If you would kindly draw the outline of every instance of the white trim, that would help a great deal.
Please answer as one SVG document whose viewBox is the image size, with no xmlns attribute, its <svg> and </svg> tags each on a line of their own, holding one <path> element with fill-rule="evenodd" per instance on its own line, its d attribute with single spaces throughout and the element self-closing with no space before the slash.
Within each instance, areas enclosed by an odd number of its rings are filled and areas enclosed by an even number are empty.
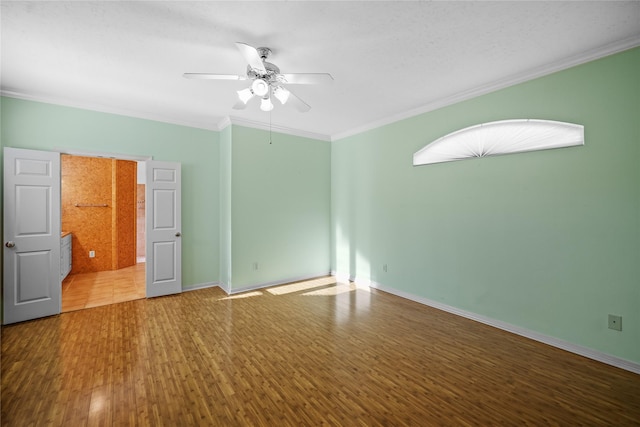
<svg viewBox="0 0 640 427">
<path fill-rule="evenodd" d="M 223 282 L 218 282 L 217 286 L 222 290 L 228 295 L 230 295 L 230 286 L 227 284 Z"/>
<path fill-rule="evenodd" d="M 161 115 L 145 112 L 141 112 L 98 104 L 71 101 L 60 98 L 54 98 L 23 93 L 14 91 L 0 90 L 0 96 L 67 107 L 123 116 L 131 118 L 135 118 L 154 121 L 169 124 L 207 130 L 219 131 L 218 125 L 212 117 L 212 123 L 207 123 L 183 120 L 177 120 Z"/>
<path fill-rule="evenodd" d="M 640 46 L 640 36 L 633 36 L 626 39 L 605 45 L 571 57 L 517 74 L 506 77 L 475 88 L 448 96 L 432 102 L 421 107 L 387 117 L 335 134 L 331 135 L 331 141 L 335 141 L 416 116 L 467 100 L 541 77 L 617 53 Z"/>
<path fill-rule="evenodd" d="M 543 66 L 488 83 L 482 86 L 441 98 L 418 108 L 392 115 L 363 125 L 330 135 L 304 131 L 305 130 L 276 126 L 271 126 L 276 132 L 325 141 L 336 141 L 393 123 L 502 89 L 605 57 L 617 53 L 640 46 L 640 36 L 633 36 L 628 38 L 599 47 Z M 180 120 L 174 120 L 167 117 L 143 112 L 138 112 L 96 104 L 86 104 L 64 100 L 26 94 L 12 91 L 0 90 L 0 95 L 15 98 L 120 115 L 209 130 L 219 131 L 227 127 L 231 123 L 247 127 L 268 130 L 269 124 L 232 117 L 224 117 L 216 122 L 212 116 L 212 123 L 195 122 Z"/>
<path fill-rule="evenodd" d="M 192 285 L 188 286 L 182 288 L 182 291 L 185 292 L 203 289 L 214 287 L 220 287 L 220 282 L 215 281 L 217 282 L 212 282 L 197 284 Z"/>
<path fill-rule="evenodd" d="M 103 152 L 86 150 L 80 150 L 61 148 L 53 148 L 53 151 L 57 151 L 62 154 L 66 154 L 75 156 L 90 157 L 106 158 L 122 160 L 139 161 L 143 162 L 149 160 L 153 160 L 153 156 L 140 156 L 124 154 Z"/>
<path fill-rule="evenodd" d="M 502 321 L 461 309 L 439 302 L 435 301 L 377 283 L 369 279 L 356 277 L 353 281 L 360 285 L 362 285 L 388 293 L 459 316 L 472 320 L 518 335 L 591 359 L 616 367 L 638 374 L 640 374 L 640 363 L 635 362 L 624 359 L 586 347 L 582 346 Z M 343 277 L 348 276 L 345 274 L 332 274 L 333 275 Z"/>
<path fill-rule="evenodd" d="M 330 135 L 321 134 L 277 125 L 270 125 L 266 123 L 244 119 L 236 117 L 230 117 L 230 123 L 236 125 L 251 128 L 265 130 L 271 130 L 275 132 L 296 136 L 329 142 L 331 139 Z"/>
<path fill-rule="evenodd" d="M 236 289 L 231 289 L 226 292 L 230 295 L 232 295 L 245 292 L 264 288 L 278 285 L 291 283 L 305 280 L 309 280 L 327 276 L 331 274 L 328 272 L 321 272 L 323 273 L 313 274 L 301 276 L 261 283 L 247 286 Z"/>
<path fill-rule="evenodd" d="M 338 272 L 334 271 L 336 270 L 330 270 L 330 275 L 335 277 L 337 282 L 352 282 L 354 281 L 354 277 L 350 276 L 350 275 Z"/>
<path fill-rule="evenodd" d="M 231 120 L 229 116 L 224 116 L 217 124 L 217 130 L 220 131 L 224 130 L 224 129 L 232 124 Z"/>
<path fill-rule="evenodd" d="M 0 90 L 0 96 L 36 102 L 62 106 L 98 112 L 148 120 L 193 128 L 216 131 L 221 131 L 230 125 L 234 124 L 245 127 L 266 130 L 270 129 L 276 132 L 296 136 L 330 142 L 332 137 L 329 135 L 312 132 L 281 126 L 229 116 L 226 116 L 217 121 L 212 117 L 212 123 L 206 123 L 194 121 L 176 120 L 160 115 L 150 113 L 140 112 L 97 104 L 76 102 L 66 100 L 59 98 L 53 98 L 28 94 L 14 91 Z"/>
</svg>

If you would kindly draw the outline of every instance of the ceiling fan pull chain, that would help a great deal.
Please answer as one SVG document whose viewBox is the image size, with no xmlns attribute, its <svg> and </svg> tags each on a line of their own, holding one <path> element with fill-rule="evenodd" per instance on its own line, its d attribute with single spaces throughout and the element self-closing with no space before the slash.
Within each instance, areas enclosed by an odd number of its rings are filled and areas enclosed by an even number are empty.
<svg viewBox="0 0 640 427">
<path fill-rule="evenodd" d="M 272 113 L 273 112 L 269 111 L 269 143 L 271 146 L 272 142 L 272 123 L 271 116 L 272 118 Z"/>
</svg>

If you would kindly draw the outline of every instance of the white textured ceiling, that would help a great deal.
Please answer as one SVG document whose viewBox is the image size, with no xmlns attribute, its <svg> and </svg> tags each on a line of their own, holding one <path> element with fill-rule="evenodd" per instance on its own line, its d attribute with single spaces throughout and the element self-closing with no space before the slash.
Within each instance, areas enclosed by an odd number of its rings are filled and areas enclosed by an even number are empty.
<svg viewBox="0 0 640 427">
<path fill-rule="evenodd" d="M 640 44 L 640 2 L 520 2 L 192 2 L 172 1 L 150 2 L 15 2 L 1 1 L 1 90 L 8 95 L 218 130 L 231 118 L 231 122 L 261 127 L 269 123 L 269 113 L 262 112 L 256 103 L 243 111 L 233 110 L 237 92 L 248 82 L 189 80 L 182 77 L 183 72 L 245 74 L 246 64 L 233 43 L 239 41 L 274 50 L 269 60 L 279 66 L 282 73 L 331 72 L 336 81 L 328 86 L 288 86 L 293 92 L 313 107 L 309 113 L 300 113 L 290 106 L 276 104 L 270 118 L 275 129 L 334 139 L 372 126 L 400 118 Z"/>
</svg>

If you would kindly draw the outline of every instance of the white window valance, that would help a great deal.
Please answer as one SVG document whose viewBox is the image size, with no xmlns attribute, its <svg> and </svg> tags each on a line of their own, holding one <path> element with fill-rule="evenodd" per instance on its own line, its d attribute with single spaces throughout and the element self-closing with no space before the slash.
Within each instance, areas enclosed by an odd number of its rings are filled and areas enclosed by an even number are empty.
<svg viewBox="0 0 640 427">
<path fill-rule="evenodd" d="M 476 125 L 459 130 L 444 136 L 432 142 L 413 155 L 413 166 L 461 160 L 467 158 L 490 156 L 573 146 L 584 145 L 584 126 L 576 124 L 545 120 L 523 119 L 492 122 Z"/>
</svg>

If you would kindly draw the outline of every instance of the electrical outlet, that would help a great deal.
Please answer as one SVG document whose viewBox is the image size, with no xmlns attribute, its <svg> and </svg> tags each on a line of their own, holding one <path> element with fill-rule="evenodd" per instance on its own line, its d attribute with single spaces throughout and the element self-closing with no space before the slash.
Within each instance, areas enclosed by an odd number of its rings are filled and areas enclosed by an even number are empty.
<svg viewBox="0 0 640 427">
<path fill-rule="evenodd" d="M 89 258 L 95 258 L 95 251 L 89 251 Z"/>
<path fill-rule="evenodd" d="M 257 271 L 259 266 L 258 263 L 259 262 L 253 262 L 252 267 L 253 270 L 256 271 Z"/>
<path fill-rule="evenodd" d="M 622 331 L 622 317 L 620 316 L 609 314 L 608 317 L 608 328 L 613 330 Z"/>
<path fill-rule="evenodd" d="M 387 264 L 383 264 L 383 267 L 382 268 L 384 272 L 387 272 L 388 270 Z"/>
</svg>

